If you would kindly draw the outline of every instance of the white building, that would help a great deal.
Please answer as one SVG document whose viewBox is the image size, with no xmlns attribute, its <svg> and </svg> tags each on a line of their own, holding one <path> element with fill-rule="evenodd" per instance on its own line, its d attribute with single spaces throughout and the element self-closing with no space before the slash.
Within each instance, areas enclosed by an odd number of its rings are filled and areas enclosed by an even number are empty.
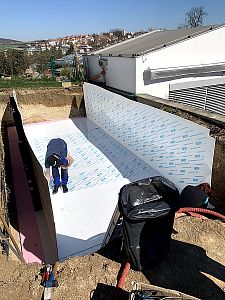
<svg viewBox="0 0 225 300">
<path fill-rule="evenodd" d="M 225 72 L 225 25 L 204 26 L 193 28 L 185 28 L 173 30 L 160 30 L 152 31 L 136 37 L 97 51 L 85 57 L 89 78 L 96 78 L 104 67 L 106 75 L 102 78 L 107 86 L 136 94 L 147 94 L 158 97 L 167 98 L 176 91 L 182 89 L 186 89 L 225 83 L 224 70 Z"/>
<path fill-rule="evenodd" d="M 89 53 L 92 49 L 94 47 L 92 47 L 88 45 L 81 45 L 78 47 L 78 51 L 80 54 Z"/>
</svg>

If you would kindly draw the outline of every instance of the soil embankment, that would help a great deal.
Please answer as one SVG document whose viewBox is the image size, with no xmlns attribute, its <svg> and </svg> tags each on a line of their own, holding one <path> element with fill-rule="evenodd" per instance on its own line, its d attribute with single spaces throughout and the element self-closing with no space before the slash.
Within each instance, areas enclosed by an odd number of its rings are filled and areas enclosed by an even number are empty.
<svg viewBox="0 0 225 300">
<path fill-rule="evenodd" d="M 170 254 L 162 264 L 144 275 L 138 272 L 130 271 L 125 282 L 124 291 L 130 291 L 132 281 L 154 284 L 163 287 L 173 289 L 204 299 L 224 299 L 225 283 L 225 243 L 224 239 L 225 233 L 225 224 L 216 220 L 206 220 L 189 217 L 184 217 L 176 220 Z M 72 258 L 60 263 L 58 271 L 59 288 L 55 289 L 52 298 L 54 300 L 78 299 L 82 300 L 95 299 L 114 299 L 114 295 L 117 276 L 122 258 L 119 250 L 121 245 L 114 242 L 98 253 L 89 256 Z M 85 111 L 81 88 L 67 90 L 58 89 L 18 90 L 17 97 L 24 123 L 31 123 L 66 118 L 70 116 L 84 116 Z M 41 266 L 37 264 L 24 264 L 17 261 L 7 260 L 5 256 L 0 256 L 0 299 L 25 299 L 40 300 L 43 289 L 40 285 L 39 271 Z M 212 184 L 213 190 L 213 202 L 218 204 L 221 210 L 225 211 L 224 203 L 225 187 L 223 182 L 225 165 L 224 151 L 225 147 L 225 134 L 223 130 L 215 126 L 183 113 L 181 116 L 210 128 L 213 136 L 217 139 L 214 159 Z M 0 149 L 2 154 L 0 163 L 2 172 L 1 177 L 3 178 L 1 190 L 4 186 L 5 174 L 4 170 L 5 163 L 4 159 L 5 155 L 3 140 L 6 125 L 13 125 L 12 113 L 8 105 L 10 91 L 0 91 L 0 111 L 2 131 Z M 1 206 L 4 210 L 5 201 Z M 123 299 L 127 299 L 126 292 Z"/>
</svg>

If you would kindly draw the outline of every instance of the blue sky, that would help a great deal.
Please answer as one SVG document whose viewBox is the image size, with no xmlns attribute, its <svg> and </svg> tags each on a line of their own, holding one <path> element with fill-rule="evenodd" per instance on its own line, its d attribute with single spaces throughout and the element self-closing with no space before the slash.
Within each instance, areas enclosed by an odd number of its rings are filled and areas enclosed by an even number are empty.
<svg viewBox="0 0 225 300">
<path fill-rule="evenodd" d="M 0 0 L 0 37 L 26 41 L 40 39 L 56 38 L 61 36 L 83 33 L 99 33 L 113 29 L 120 28 L 129 31 L 147 30 L 149 28 L 164 28 L 171 29 L 175 28 L 185 20 L 185 13 L 193 7 L 203 6 L 208 14 L 204 21 L 204 25 L 225 23 L 225 0 L 207 0 L 203 1 L 193 0 L 113 0 L 106 1 L 86 0 L 82 1 L 70 0 Z"/>
</svg>

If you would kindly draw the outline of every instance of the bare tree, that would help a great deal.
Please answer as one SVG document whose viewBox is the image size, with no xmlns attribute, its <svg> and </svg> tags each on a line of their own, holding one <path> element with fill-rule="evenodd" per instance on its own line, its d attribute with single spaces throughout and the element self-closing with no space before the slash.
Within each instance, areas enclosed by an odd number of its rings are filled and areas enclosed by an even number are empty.
<svg viewBox="0 0 225 300">
<path fill-rule="evenodd" d="M 184 27 L 197 27 L 202 25 L 203 24 L 203 20 L 206 15 L 207 17 L 207 12 L 205 10 L 203 6 L 199 6 L 201 7 L 194 7 L 184 15 L 186 16 L 185 21 Z"/>
</svg>

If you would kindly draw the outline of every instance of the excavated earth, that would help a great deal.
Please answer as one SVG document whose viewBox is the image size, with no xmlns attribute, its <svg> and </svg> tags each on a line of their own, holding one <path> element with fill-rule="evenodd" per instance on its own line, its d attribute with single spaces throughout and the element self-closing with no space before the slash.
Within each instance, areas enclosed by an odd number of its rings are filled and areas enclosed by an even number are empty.
<svg viewBox="0 0 225 300">
<path fill-rule="evenodd" d="M 175 220 L 170 252 L 161 264 L 144 274 L 130 269 L 125 282 L 121 299 L 128 299 L 128 293 L 132 288 L 132 282 L 144 283 L 175 290 L 203 299 L 225 299 L 225 223 L 218 220 L 196 218 L 186 215 Z M 126 258 L 121 252 L 121 239 L 113 240 L 106 248 L 94 254 L 82 257 L 74 257 L 59 263 L 57 276 L 59 287 L 53 289 L 52 300 L 63 300 L 114 299 L 115 288 L 118 274 L 122 263 L 126 262 Z M 17 90 L 17 96 L 24 123 L 30 123 L 42 121 L 59 119 L 71 116 L 85 115 L 85 110 L 82 98 L 82 91 L 78 86 L 71 89 L 55 89 Z M 40 284 L 40 277 L 39 273 L 41 266 L 37 264 L 27 264 L 14 260 L 3 253 L 0 257 L 0 299 L 6 300 L 13 299 L 42 299 L 43 288 Z M 224 157 L 224 138 L 225 134 L 223 129 L 186 114 L 179 112 L 179 115 L 210 128 L 212 134 L 217 140 L 213 169 L 213 176 L 212 185 L 214 190 L 213 201 L 221 212 L 225 215 L 224 194 L 225 196 L 224 173 L 225 166 Z M 13 125 L 11 110 L 8 105 L 10 91 L 0 91 L 0 104 L 2 137 L 6 126 Z M 4 171 L 4 144 L 1 138 L 1 167 Z M 2 210 L 6 208 L 1 202 Z M 1 193 L 3 190 L 3 184 L 1 184 Z M 9 196 L 7 201 L 11 201 Z"/>
</svg>

